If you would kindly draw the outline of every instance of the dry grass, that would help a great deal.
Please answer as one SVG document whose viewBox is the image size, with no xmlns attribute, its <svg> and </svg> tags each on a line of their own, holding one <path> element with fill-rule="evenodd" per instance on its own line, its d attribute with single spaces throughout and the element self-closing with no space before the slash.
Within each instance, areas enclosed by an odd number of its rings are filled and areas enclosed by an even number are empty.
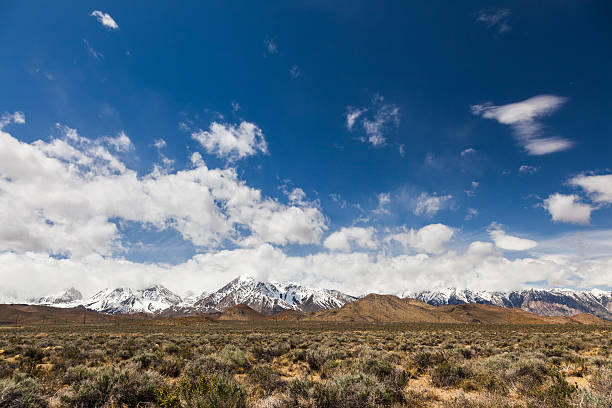
<svg viewBox="0 0 612 408">
<path fill-rule="evenodd" d="M 556 326 L 405 324 L 362 324 L 297 322 L 206 322 L 191 318 L 95 325 L 43 325 L 19 328 L 6 326 L 0 333 L 0 407 L 346 407 L 612 407 L 612 338 L 609 328 L 593 326 Z"/>
</svg>

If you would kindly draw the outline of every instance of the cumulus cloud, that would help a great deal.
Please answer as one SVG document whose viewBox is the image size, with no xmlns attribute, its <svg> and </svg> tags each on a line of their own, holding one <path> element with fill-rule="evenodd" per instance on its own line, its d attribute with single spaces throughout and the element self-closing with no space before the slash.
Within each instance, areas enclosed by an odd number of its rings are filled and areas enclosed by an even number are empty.
<svg viewBox="0 0 612 408">
<path fill-rule="evenodd" d="M 328 249 L 335 251 L 343 251 L 347 252 L 353 248 L 365 248 L 374 249 L 378 247 L 378 243 L 375 237 L 375 230 L 371 227 L 366 228 L 358 227 L 344 227 L 338 231 L 334 232 L 327 237 L 324 242 L 324 246 Z"/>
<path fill-rule="evenodd" d="M 515 236 L 509 235 L 502 229 L 500 225 L 493 223 L 489 229 L 489 234 L 491 238 L 497 247 L 505 250 L 514 251 L 523 251 L 531 249 L 537 246 L 539 244 L 537 242 L 532 240 L 521 238 Z"/>
<path fill-rule="evenodd" d="M 13 113 L 12 114 L 7 112 L 3 113 L 1 117 L 0 118 L 0 131 L 7 125 L 12 123 L 17 124 L 23 124 L 26 122 L 25 115 L 23 112 L 17 111 Z"/>
<path fill-rule="evenodd" d="M 274 279 L 296 281 L 307 285 L 337 289 L 356 295 L 374 292 L 398 294 L 405 291 L 446 287 L 504 290 L 530 287 L 529 281 L 546 281 L 550 287 L 571 286 L 586 288 L 609 285 L 612 280 L 612 256 L 593 259 L 559 257 L 552 255 L 508 259 L 490 243 L 477 241 L 471 243 L 465 251 L 446 251 L 434 256 L 421 253 L 392 255 L 384 253 L 331 251 L 301 256 L 290 256 L 282 249 L 266 244 L 251 248 L 242 248 L 197 254 L 187 261 L 173 266 L 162 264 L 141 264 L 121 259 L 92 255 L 86 258 L 72 259 L 57 259 L 42 253 L 0 252 L 0 265 L 7 288 L 16 289 L 20 296 L 47 294 L 73 284 L 88 296 L 101 287 L 126 286 L 140 287 L 159 282 L 178 292 L 188 290 L 214 290 L 240 274 L 264 275 Z"/>
<path fill-rule="evenodd" d="M 135 149 L 129 137 L 124 132 L 120 132 L 116 137 L 106 137 L 104 140 L 112 147 L 119 152 L 125 152 Z"/>
<path fill-rule="evenodd" d="M 363 108 L 347 107 L 346 120 L 346 126 L 349 131 L 353 130 L 355 123 L 361 118 L 360 122 L 367 137 L 362 137 L 361 140 L 365 142 L 369 142 L 372 146 L 377 147 L 383 146 L 386 143 L 387 139 L 384 133 L 390 128 L 395 128 L 399 127 L 399 108 L 394 104 L 385 103 L 383 96 L 377 94 L 373 97 L 371 108 Z M 371 114 L 368 116 L 364 114 L 369 113 Z"/>
<path fill-rule="evenodd" d="M 496 106 L 491 103 L 472 105 L 471 109 L 473 114 L 498 121 L 499 123 L 511 126 L 518 143 L 531 155 L 544 155 L 569 149 L 574 145 L 571 140 L 555 136 L 543 137 L 543 128 L 539 120 L 543 116 L 553 113 L 565 103 L 567 98 L 551 95 L 539 95 L 523 101 L 500 106 Z"/>
<path fill-rule="evenodd" d="M 242 121 L 239 125 L 223 124 L 216 122 L 211 123 L 209 130 L 200 130 L 192 134 L 192 138 L 200 143 L 207 153 L 223 158 L 234 160 L 257 154 L 258 152 L 267 153 L 267 144 L 262 131 L 256 124 L 250 122 Z"/>
<path fill-rule="evenodd" d="M 303 202 L 286 205 L 270 198 L 265 198 L 259 190 L 251 188 L 239 179 L 235 169 L 209 169 L 200 156 L 192 155 L 193 167 L 172 173 L 153 172 L 140 176 L 107 148 L 108 139 L 93 140 L 80 136 L 74 129 L 59 127 L 63 136 L 48 141 L 22 142 L 0 130 L 0 226 L 0 251 L 43 252 L 81 257 L 94 253 L 110 256 L 122 252 L 121 234 L 116 220 L 136 222 L 154 230 L 175 229 L 186 240 L 199 247 L 216 248 L 228 241 L 240 246 L 254 246 L 266 242 L 280 245 L 317 243 L 327 228 L 325 218 L 315 205 Z M 120 150 L 132 145 L 123 133 L 115 141 Z"/>
<path fill-rule="evenodd" d="M 569 182 L 572 185 L 581 187 L 589 196 L 594 202 L 610 204 L 612 201 L 612 174 L 607 174 L 605 175 L 580 175 L 572 178 Z"/>
<path fill-rule="evenodd" d="M 434 215 L 439 211 L 447 206 L 448 202 L 452 197 L 452 195 L 445 195 L 441 196 L 437 195 L 431 195 L 427 193 L 421 193 L 416 200 L 414 211 L 415 215 L 425 215 L 430 216 Z"/>
<path fill-rule="evenodd" d="M 580 202 L 580 197 L 574 194 L 567 195 L 556 193 L 549 196 L 543 203 L 544 208 L 551 214 L 553 220 L 556 221 L 583 224 L 587 224 L 590 222 L 590 218 L 593 207 L 588 204 Z"/>
<path fill-rule="evenodd" d="M 455 230 L 448 226 L 439 223 L 425 226 L 417 230 L 404 228 L 401 232 L 389 235 L 386 241 L 397 241 L 406 248 L 412 248 L 429 253 L 438 254 L 444 251 L 446 244 L 454 237 Z"/>
<path fill-rule="evenodd" d="M 508 21 L 511 15 L 511 11 L 507 9 L 484 9 L 476 13 L 476 21 L 484 24 L 487 28 L 495 30 L 499 33 L 510 31 L 511 27 Z"/>
<path fill-rule="evenodd" d="M 95 10 L 89 15 L 96 17 L 97 21 L 105 27 L 112 30 L 118 30 L 119 28 L 118 24 L 116 22 L 108 13 L 104 13 L 101 11 Z"/>
</svg>

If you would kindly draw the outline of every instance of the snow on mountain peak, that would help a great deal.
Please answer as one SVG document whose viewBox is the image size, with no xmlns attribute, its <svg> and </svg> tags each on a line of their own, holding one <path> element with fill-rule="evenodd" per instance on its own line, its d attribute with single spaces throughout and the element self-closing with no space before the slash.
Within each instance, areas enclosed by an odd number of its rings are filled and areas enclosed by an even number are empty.
<svg viewBox="0 0 612 408">
<path fill-rule="evenodd" d="M 69 288 L 55 294 L 29 300 L 30 304 L 31 303 L 43 305 L 50 305 L 55 306 L 60 305 L 73 306 L 78 305 L 83 298 L 82 293 L 73 287 Z"/>
<path fill-rule="evenodd" d="M 180 304 L 182 301 L 180 297 L 166 288 L 162 285 L 157 284 L 144 289 L 135 290 L 126 287 L 122 287 L 113 289 L 109 288 L 100 291 L 82 303 L 86 308 L 105 313 L 119 314 L 136 313 L 158 313 L 170 307 Z"/>
<path fill-rule="evenodd" d="M 245 303 L 250 307 L 264 314 L 270 314 L 284 310 L 315 311 L 336 307 L 340 307 L 346 303 L 357 299 L 333 290 L 309 288 L 293 283 L 280 282 L 275 280 L 260 281 L 249 275 L 240 275 L 222 288 L 197 302 L 193 305 L 203 312 L 217 312 L 240 303 Z"/>
</svg>

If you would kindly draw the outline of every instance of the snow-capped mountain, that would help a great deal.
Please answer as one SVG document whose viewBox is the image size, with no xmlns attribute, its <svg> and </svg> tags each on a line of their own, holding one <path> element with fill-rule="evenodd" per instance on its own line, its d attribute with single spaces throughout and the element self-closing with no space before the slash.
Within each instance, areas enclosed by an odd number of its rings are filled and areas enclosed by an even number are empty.
<svg viewBox="0 0 612 408">
<path fill-rule="evenodd" d="M 139 290 L 135 290 L 128 288 L 105 289 L 99 292 L 82 302 L 82 305 L 88 309 L 104 313 L 111 314 L 148 313 L 158 313 L 173 306 L 179 305 L 182 301 L 180 297 L 161 285 L 155 285 L 149 288 Z"/>
<path fill-rule="evenodd" d="M 294 283 L 283 283 L 275 281 L 259 281 L 252 277 L 243 275 L 236 278 L 220 289 L 195 303 L 194 307 L 204 313 L 220 312 L 232 306 L 243 303 L 263 314 L 271 314 L 285 310 L 296 310 L 304 312 L 311 312 L 340 307 L 349 302 L 358 299 L 335 290 L 310 288 Z"/>
<path fill-rule="evenodd" d="M 136 290 L 128 288 L 105 289 L 84 300 L 79 291 L 73 288 L 57 294 L 28 300 L 28 303 L 58 307 L 75 307 L 81 305 L 88 309 L 109 314 L 145 313 L 166 316 L 175 316 L 222 312 L 228 308 L 243 303 L 263 314 L 269 315 L 285 310 L 294 310 L 304 312 L 313 312 L 341 307 L 358 299 L 335 290 L 310 288 L 296 283 L 277 282 L 273 280 L 261 281 L 249 276 L 242 275 L 236 278 L 217 291 L 209 294 L 205 292 L 198 296 L 192 291 L 181 297 L 161 285 L 155 285 L 145 289 Z M 581 291 L 565 289 L 534 289 L 505 292 L 497 291 L 474 291 L 467 289 L 451 289 L 399 293 L 401 297 L 411 297 L 435 306 L 468 303 L 477 303 L 522 309 L 526 311 L 545 316 L 569 316 L 581 313 L 590 313 L 607 320 L 612 320 L 612 292 L 599 290 Z M 0 303 L 19 303 L 15 294 L 0 293 Z"/>
<path fill-rule="evenodd" d="M 196 295 L 194 291 L 189 290 L 181 297 L 182 301 L 180 305 L 190 307 L 194 305 L 195 303 L 209 295 L 209 293 L 205 291 L 200 294 L 201 295 Z"/>
<path fill-rule="evenodd" d="M 16 293 L 12 292 L 4 291 L 0 291 L 0 304 L 14 304 L 19 303 L 19 301 Z"/>
<path fill-rule="evenodd" d="M 464 303 L 476 303 L 494 305 L 505 307 L 518 308 L 533 313 L 546 316 L 569 316 L 581 313 L 590 313 L 607 320 L 612 320 L 612 292 L 595 289 L 588 291 L 581 291 L 566 289 L 533 289 L 504 292 L 496 291 L 472 291 L 468 289 L 461 290 L 450 288 L 449 289 L 431 290 L 416 292 L 404 292 L 402 297 L 411 297 L 435 306 L 446 305 L 454 305 Z"/>
<path fill-rule="evenodd" d="M 72 287 L 56 294 L 42 297 L 38 298 L 29 299 L 29 303 L 41 305 L 60 306 L 70 307 L 79 305 L 83 297 L 81 293 L 73 287 Z"/>
</svg>

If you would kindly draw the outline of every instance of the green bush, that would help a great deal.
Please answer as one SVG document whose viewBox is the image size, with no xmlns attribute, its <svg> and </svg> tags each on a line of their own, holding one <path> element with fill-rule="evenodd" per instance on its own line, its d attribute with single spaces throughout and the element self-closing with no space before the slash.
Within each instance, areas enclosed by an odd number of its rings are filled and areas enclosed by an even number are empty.
<svg viewBox="0 0 612 408">
<path fill-rule="evenodd" d="M 130 407 L 134 407 L 142 403 L 157 402 L 157 390 L 163 386 L 163 380 L 160 375 L 153 371 L 140 372 L 133 370 L 120 371 L 113 368 L 102 368 L 89 374 L 79 382 L 73 384 L 61 397 L 62 402 L 70 406 L 85 408 L 92 408 L 101 407 L 109 402 Z"/>
<path fill-rule="evenodd" d="M 164 408 L 174 408 L 178 407 L 187 408 L 246 408 L 247 393 L 243 386 L 230 379 L 221 376 L 213 375 L 199 377 L 196 381 L 183 378 L 175 388 L 171 390 L 166 386 L 162 387 L 158 392 L 158 404 Z"/>
</svg>

